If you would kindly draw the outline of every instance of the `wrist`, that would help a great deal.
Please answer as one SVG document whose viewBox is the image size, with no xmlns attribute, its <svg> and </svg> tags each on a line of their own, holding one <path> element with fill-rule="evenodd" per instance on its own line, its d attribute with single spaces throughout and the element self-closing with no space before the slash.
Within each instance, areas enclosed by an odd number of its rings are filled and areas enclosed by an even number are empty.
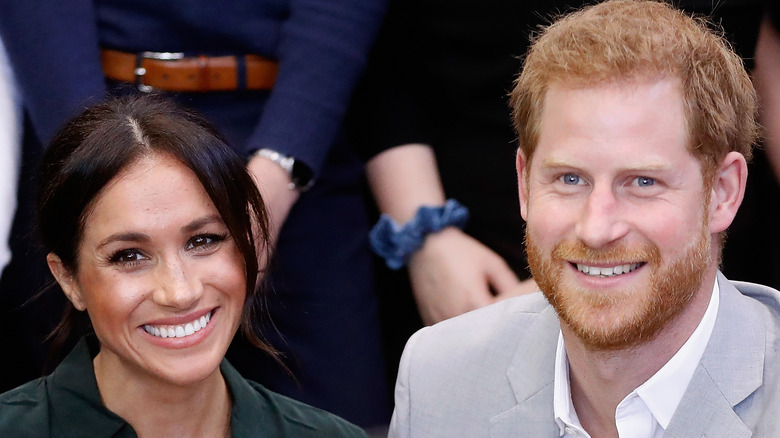
<svg viewBox="0 0 780 438">
<path fill-rule="evenodd" d="M 468 209 L 452 198 L 442 206 L 437 207 L 423 206 L 419 208 L 412 219 L 401 225 L 384 213 L 369 234 L 372 249 L 378 255 L 384 258 L 388 267 L 392 269 L 399 269 L 405 265 L 409 259 L 423 244 L 427 236 L 433 233 L 437 233 L 448 227 L 464 228 L 468 219 Z"/>
<path fill-rule="evenodd" d="M 289 180 L 288 188 L 300 191 L 305 191 L 313 185 L 314 181 L 313 171 L 308 165 L 292 156 L 288 156 L 274 150 L 266 148 L 261 148 L 254 152 L 249 159 L 260 157 L 268 160 L 274 163 L 287 173 Z"/>
</svg>

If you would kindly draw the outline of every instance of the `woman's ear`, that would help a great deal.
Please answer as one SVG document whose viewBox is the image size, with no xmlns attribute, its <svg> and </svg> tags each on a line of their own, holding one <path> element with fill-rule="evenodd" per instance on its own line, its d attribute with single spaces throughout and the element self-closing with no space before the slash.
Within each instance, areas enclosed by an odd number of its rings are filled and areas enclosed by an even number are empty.
<svg viewBox="0 0 780 438">
<path fill-rule="evenodd" d="M 74 276 L 64 265 L 59 257 L 55 253 L 51 252 L 46 257 L 48 267 L 68 299 L 69 299 L 76 309 L 80 311 L 86 310 L 86 304 L 80 288 Z"/>
<path fill-rule="evenodd" d="M 726 230 L 733 220 L 744 198 L 747 176 L 747 164 L 743 155 L 732 151 L 727 154 L 717 171 L 713 181 L 710 199 L 710 213 L 709 224 L 711 233 L 718 233 Z"/>
</svg>

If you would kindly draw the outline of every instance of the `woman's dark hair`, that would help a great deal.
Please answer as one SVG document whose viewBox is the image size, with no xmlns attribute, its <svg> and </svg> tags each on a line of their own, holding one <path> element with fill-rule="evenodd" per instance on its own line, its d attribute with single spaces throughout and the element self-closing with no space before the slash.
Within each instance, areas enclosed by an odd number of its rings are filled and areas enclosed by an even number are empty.
<svg viewBox="0 0 780 438">
<path fill-rule="evenodd" d="M 264 261 L 269 259 L 271 241 L 268 226 L 268 216 L 262 199 L 242 160 L 232 151 L 223 138 L 204 118 L 159 96 L 138 95 L 112 99 L 89 108 L 68 123 L 53 140 L 44 153 L 40 164 L 37 206 L 41 239 L 46 251 L 55 253 L 68 271 L 75 274 L 79 267 L 78 252 L 87 219 L 99 194 L 118 174 L 144 157 L 157 154 L 173 157 L 194 172 L 221 216 L 243 258 L 246 276 L 246 297 L 242 312 L 241 329 L 250 342 L 276 359 L 279 354 L 264 340 L 254 316 L 267 314 L 255 311 L 255 306 L 266 306 L 257 281 L 259 272 L 258 257 L 262 251 Z M 69 303 L 62 320 L 52 334 L 54 348 L 60 347 L 74 335 L 73 331 L 89 327 L 88 317 Z"/>
</svg>

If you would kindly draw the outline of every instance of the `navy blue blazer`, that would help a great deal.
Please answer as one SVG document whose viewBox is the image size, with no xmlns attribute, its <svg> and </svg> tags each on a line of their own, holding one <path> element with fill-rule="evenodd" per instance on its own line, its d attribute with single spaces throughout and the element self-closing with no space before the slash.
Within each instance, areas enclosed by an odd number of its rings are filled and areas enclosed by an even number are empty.
<svg viewBox="0 0 780 438">
<path fill-rule="evenodd" d="M 257 54 L 279 60 L 280 66 L 277 81 L 265 104 L 264 113 L 245 145 L 234 145 L 246 154 L 262 146 L 295 156 L 319 171 L 338 132 L 355 82 L 365 66 L 367 54 L 383 17 L 386 0 L 295 0 L 233 1 L 228 5 L 208 0 L 169 1 L 141 0 L 76 0 L 65 2 L 50 0 L 27 2 L 0 0 L 0 31 L 21 89 L 23 104 L 39 139 L 45 144 L 66 120 L 105 94 L 106 88 L 99 57 L 100 46 L 128 51 L 181 51 L 193 54 Z"/>
</svg>

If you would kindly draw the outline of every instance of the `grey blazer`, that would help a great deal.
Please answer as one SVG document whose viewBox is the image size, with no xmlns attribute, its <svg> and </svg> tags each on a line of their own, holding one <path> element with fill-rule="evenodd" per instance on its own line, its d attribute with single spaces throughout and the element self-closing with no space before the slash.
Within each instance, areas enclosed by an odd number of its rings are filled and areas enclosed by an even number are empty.
<svg viewBox="0 0 780 438">
<path fill-rule="evenodd" d="M 402 359 L 395 391 L 395 408 L 388 437 L 530 437 L 560 437 L 553 413 L 553 389 L 554 365 L 559 325 L 555 312 L 540 292 L 501 302 L 420 330 L 408 340 Z M 761 285 L 729 281 L 719 273 L 720 305 L 711 339 L 664 437 L 694 438 L 705 437 L 780 437 L 780 292 Z"/>
</svg>

